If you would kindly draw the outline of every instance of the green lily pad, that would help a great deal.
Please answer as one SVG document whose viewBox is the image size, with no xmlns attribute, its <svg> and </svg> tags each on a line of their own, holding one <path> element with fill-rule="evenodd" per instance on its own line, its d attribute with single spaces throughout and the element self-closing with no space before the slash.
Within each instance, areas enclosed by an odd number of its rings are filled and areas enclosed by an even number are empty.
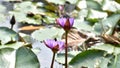
<svg viewBox="0 0 120 68">
<path fill-rule="evenodd" d="M 107 0 L 103 0 L 103 5 L 102 9 L 106 11 L 115 12 L 116 13 L 120 13 L 120 4 L 114 1 Z"/>
<path fill-rule="evenodd" d="M 63 64 L 65 63 L 65 53 L 58 53 L 56 59 L 57 62 Z M 68 64 L 70 62 L 73 57 L 74 57 L 79 53 L 81 52 L 79 51 L 69 51 L 68 54 Z"/>
<path fill-rule="evenodd" d="M 119 54 L 117 55 L 116 55 L 112 58 L 111 59 L 110 64 L 109 62 L 108 68 L 120 68 L 120 54 Z"/>
<path fill-rule="evenodd" d="M 114 54 L 115 55 L 120 54 L 120 50 L 119 52 L 120 48 L 120 47 L 114 46 L 116 45 L 106 44 L 101 44 L 103 45 L 93 46 L 89 49 L 94 49 L 103 50 L 107 52 L 109 54 Z"/>
<path fill-rule="evenodd" d="M 0 14 L 0 23 L 3 22 L 5 22 L 6 18 L 5 14 L 6 10 L 6 7 L 0 4 L 0 9 L 1 7 Z"/>
<path fill-rule="evenodd" d="M 107 17 L 108 16 L 106 12 L 97 11 L 97 10 L 90 9 L 88 12 L 87 19 L 88 20 L 91 22 L 97 22 L 101 19 L 103 19 Z"/>
<path fill-rule="evenodd" d="M 54 0 L 47 0 L 47 2 L 51 3 L 60 4 L 64 4 L 65 2 L 65 0 L 58 0 L 60 1 Z"/>
<path fill-rule="evenodd" d="M 15 43 L 3 44 L 5 45 L 0 45 L 0 49 L 5 48 L 10 48 L 17 49 L 25 44 L 22 42 L 13 42 Z"/>
<path fill-rule="evenodd" d="M 19 39 L 19 35 L 14 31 L 6 27 L 0 27 L 0 38 L 1 44 L 5 44 L 11 41 L 18 41 Z"/>
<path fill-rule="evenodd" d="M 32 13 L 36 12 L 35 13 L 37 12 L 36 7 L 31 1 L 22 1 L 24 2 L 14 4 L 14 8 L 16 11 L 25 12 L 23 13 L 34 12 Z"/>
<path fill-rule="evenodd" d="M 73 27 L 78 28 L 76 29 L 81 30 L 92 31 L 92 26 L 88 24 L 90 22 L 85 21 L 81 21 L 77 19 L 76 19 L 74 24 Z"/>
<path fill-rule="evenodd" d="M 120 18 L 120 14 L 114 14 L 109 17 L 103 20 L 98 23 L 95 23 L 94 27 L 93 25 L 95 31 L 99 34 L 103 33 L 104 31 L 106 35 L 107 34 L 111 35 L 112 34 L 114 29 L 118 23 L 118 22 Z"/>
<path fill-rule="evenodd" d="M 101 10 L 101 5 L 97 2 L 92 0 L 88 0 L 86 1 L 87 7 L 87 8 L 91 8 L 97 10 Z"/>
<path fill-rule="evenodd" d="M 64 30 L 58 28 L 52 27 L 54 28 L 48 28 L 37 30 L 32 33 L 32 38 L 36 39 L 37 40 L 42 41 L 46 39 L 55 39 L 53 38 L 61 39 L 62 35 L 64 32 Z"/>
<path fill-rule="evenodd" d="M 40 65 L 36 55 L 29 49 L 25 47 L 20 47 L 20 48 L 16 50 L 12 48 L 6 47 L 5 48 L 1 48 L 0 51 L 0 60 L 1 60 L 0 64 L 0 68 L 29 68 L 27 67 L 32 68 L 40 68 Z"/>
<path fill-rule="evenodd" d="M 36 55 L 28 48 L 24 47 L 19 48 L 16 52 L 16 59 L 15 68 L 40 68 L 40 65 Z"/>
<path fill-rule="evenodd" d="M 104 51 L 96 50 L 88 50 L 83 52 L 82 52 L 77 55 L 71 60 L 69 64 L 70 64 L 71 67 L 76 68 L 86 67 L 89 68 L 107 68 L 107 65 L 109 61 L 109 58 L 105 58 L 104 55 L 103 57 Z"/>
<path fill-rule="evenodd" d="M 9 67 L 13 68 L 14 66 L 14 61 L 15 63 L 14 59 L 15 61 L 14 55 L 15 57 L 14 49 L 12 48 L 4 48 L 0 49 L 0 62 L 1 60 L 0 64 L 0 68 L 11 68 Z"/>
</svg>

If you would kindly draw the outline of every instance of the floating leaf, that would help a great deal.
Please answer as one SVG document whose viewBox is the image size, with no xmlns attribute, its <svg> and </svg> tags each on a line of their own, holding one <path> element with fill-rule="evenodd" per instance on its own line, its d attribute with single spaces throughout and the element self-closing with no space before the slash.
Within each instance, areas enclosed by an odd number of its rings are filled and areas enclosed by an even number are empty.
<svg viewBox="0 0 120 68">
<path fill-rule="evenodd" d="M 87 16 L 87 20 L 91 21 L 92 22 L 98 22 L 100 18 L 101 19 L 106 18 L 107 17 L 107 13 L 105 12 L 103 12 L 95 10 L 90 9 Z"/>
<path fill-rule="evenodd" d="M 65 62 L 65 53 L 58 53 L 56 59 L 57 62 L 60 63 L 64 64 Z M 70 62 L 72 58 L 76 56 L 79 52 L 80 51 L 69 51 L 68 54 L 68 64 Z"/>
<path fill-rule="evenodd" d="M 5 21 L 6 19 L 5 15 L 1 14 L 0 15 L 0 23 Z"/>
<path fill-rule="evenodd" d="M 87 6 L 86 1 L 79 1 L 77 5 L 78 8 L 82 9 L 87 8 Z"/>
<path fill-rule="evenodd" d="M 22 1 L 24 2 L 14 4 L 14 8 L 16 11 L 20 11 L 21 12 L 26 13 L 30 12 L 35 13 L 37 12 L 36 6 L 30 1 Z"/>
<path fill-rule="evenodd" d="M 114 53 L 113 54 L 115 55 L 120 54 L 119 49 L 120 51 L 120 47 L 114 46 L 116 45 L 106 44 L 103 44 L 99 45 L 93 46 L 89 49 L 94 49 L 103 50 L 110 54 Z"/>
<path fill-rule="evenodd" d="M 0 64 L 0 68 L 14 68 L 15 59 L 15 55 L 14 50 L 13 48 L 3 48 L 1 49 L 0 50 L 0 62 L 1 60 Z"/>
<path fill-rule="evenodd" d="M 16 2 L 22 2 L 22 0 L 3 0 L 5 1 Z"/>
<path fill-rule="evenodd" d="M 81 1 L 82 0 L 79 1 L 77 6 L 81 9 L 88 8 L 88 9 L 101 10 L 101 5 L 96 1 L 91 0 Z"/>
<path fill-rule="evenodd" d="M 25 67 L 34 68 L 40 68 L 40 65 L 38 60 L 36 56 L 30 49 L 24 47 L 20 47 L 16 52 L 13 48 L 9 48 L 8 47 L 4 48 L 1 48 L 0 51 L 0 60 L 1 60 L 0 64 L 0 68 L 27 68 Z M 15 55 L 16 53 L 16 57 Z"/>
<path fill-rule="evenodd" d="M 85 67 L 92 68 L 107 68 L 107 65 L 109 61 L 109 58 L 105 58 L 104 55 L 103 57 L 104 51 L 96 50 L 88 50 L 83 52 L 82 52 L 77 55 L 71 60 L 69 64 L 72 66 L 70 67 L 77 68 Z"/>
<path fill-rule="evenodd" d="M 32 37 L 37 40 L 42 41 L 46 39 L 55 39 L 53 38 L 61 39 L 62 35 L 64 32 L 64 30 L 57 28 L 53 28 L 55 27 L 51 28 L 48 28 L 37 30 L 32 33 Z"/>
<path fill-rule="evenodd" d="M 0 4 L 0 9 L 1 7 L 0 13 L 4 13 L 6 11 L 6 7 Z"/>
<path fill-rule="evenodd" d="M 14 10 L 9 12 L 11 15 L 15 15 L 16 19 L 17 22 L 28 23 L 28 24 L 41 24 L 41 15 L 39 14 L 40 13 L 40 10 L 37 8 L 37 6 L 33 3 L 31 1 L 25 1 L 20 3 L 16 3 L 16 4 L 14 4 Z M 34 14 L 35 16 L 32 17 L 27 17 L 27 14 L 31 13 Z M 38 16 L 40 16 L 38 17 Z M 36 14 L 36 15 L 35 14 Z"/>
<path fill-rule="evenodd" d="M 87 8 L 91 8 L 97 10 L 101 10 L 101 5 L 97 2 L 92 0 L 88 0 L 86 1 L 87 7 Z"/>
<path fill-rule="evenodd" d="M 6 7 L 0 4 L 0 9 L 1 7 L 0 14 L 0 22 L 4 22 L 6 19 L 5 13 L 6 11 Z"/>
<path fill-rule="evenodd" d="M 54 23 L 55 22 L 55 18 L 57 17 L 53 17 L 53 18 L 48 16 L 45 18 L 43 18 L 43 21 L 47 24 Z"/>
<path fill-rule="evenodd" d="M 90 22 L 85 21 L 81 21 L 77 19 L 76 19 L 74 24 L 73 27 L 75 27 L 79 30 L 92 31 L 92 25 L 91 27 L 88 23 Z"/>
<path fill-rule="evenodd" d="M 111 60 L 109 64 L 108 68 L 120 68 L 120 54 L 116 55 L 111 59 Z"/>
<path fill-rule="evenodd" d="M 5 44 L 11 41 L 17 41 L 19 39 L 19 35 L 14 31 L 6 27 L 0 27 L 0 36 L 1 44 Z"/>
<path fill-rule="evenodd" d="M 107 0 L 103 0 L 103 5 L 102 9 L 106 11 L 116 12 L 120 13 L 120 4 L 114 1 Z"/>
<path fill-rule="evenodd" d="M 23 47 L 19 48 L 16 52 L 16 59 L 15 68 L 40 68 L 40 65 L 36 55 L 29 49 L 25 47 Z"/>
<path fill-rule="evenodd" d="M 25 44 L 22 42 L 15 42 L 13 43 L 6 44 L 4 45 L 0 45 L 0 49 L 5 48 L 10 48 L 17 49 Z"/>
<path fill-rule="evenodd" d="M 114 46 L 113 46 L 109 44 L 104 44 L 102 45 L 97 45 L 99 46 L 95 45 L 97 46 L 92 46 L 91 49 L 94 49 L 103 50 L 110 54 L 112 54 L 114 51 Z"/>
<path fill-rule="evenodd" d="M 95 31 L 99 34 L 103 33 L 101 32 L 105 32 L 105 34 L 107 34 L 111 35 L 112 34 L 114 29 L 118 23 L 118 22 L 120 18 L 120 14 L 114 14 L 109 17 L 105 19 L 98 23 L 94 23 L 96 24 L 93 26 Z"/>
<path fill-rule="evenodd" d="M 115 0 L 115 2 L 120 3 L 120 0 Z"/>
<path fill-rule="evenodd" d="M 78 1 L 79 0 L 65 0 L 72 4 L 76 4 Z"/>
<path fill-rule="evenodd" d="M 65 0 L 58 0 L 60 1 L 54 0 L 45 0 L 51 3 L 60 4 L 64 4 L 65 2 Z"/>
</svg>

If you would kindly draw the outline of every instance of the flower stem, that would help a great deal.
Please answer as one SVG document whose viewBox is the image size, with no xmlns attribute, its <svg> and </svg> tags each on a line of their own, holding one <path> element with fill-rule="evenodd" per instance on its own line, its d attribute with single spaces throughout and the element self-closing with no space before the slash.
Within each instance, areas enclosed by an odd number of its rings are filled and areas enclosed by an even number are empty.
<svg viewBox="0 0 120 68">
<path fill-rule="evenodd" d="M 67 54 L 68 50 L 67 39 L 68 31 L 65 31 L 65 68 L 69 67 L 68 66 L 67 63 L 67 59 L 68 55 Z"/>
<path fill-rule="evenodd" d="M 54 61 L 55 57 L 55 52 L 53 52 L 52 63 L 51 64 L 51 68 L 53 68 Z"/>
<path fill-rule="evenodd" d="M 11 31 L 13 29 L 13 25 L 11 25 Z"/>
<path fill-rule="evenodd" d="M 59 17 L 61 17 L 61 11 L 59 10 L 58 9 Z"/>
</svg>

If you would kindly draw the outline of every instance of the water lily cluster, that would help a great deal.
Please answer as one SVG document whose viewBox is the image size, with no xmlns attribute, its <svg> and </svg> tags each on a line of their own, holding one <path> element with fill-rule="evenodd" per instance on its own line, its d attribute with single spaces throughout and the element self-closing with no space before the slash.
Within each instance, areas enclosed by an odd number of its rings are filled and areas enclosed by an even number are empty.
<svg viewBox="0 0 120 68">
<path fill-rule="evenodd" d="M 53 68 L 54 59 L 55 55 L 55 52 L 56 54 L 58 50 L 59 51 L 65 49 L 65 68 L 69 67 L 68 66 L 67 62 L 68 64 L 67 59 L 67 51 L 68 53 L 67 49 L 68 51 L 67 47 L 68 49 L 67 42 L 67 35 L 69 31 L 72 27 L 74 23 L 74 18 L 68 17 L 70 18 L 66 17 L 68 18 L 63 17 L 59 17 L 61 18 L 56 19 L 56 23 L 64 29 L 66 36 L 65 40 L 66 39 L 64 44 L 64 42 L 51 39 L 44 40 L 45 45 L 52 50 L 53 54 L 53 60 L 52 58 L 51 68 Z"/>
</svg>

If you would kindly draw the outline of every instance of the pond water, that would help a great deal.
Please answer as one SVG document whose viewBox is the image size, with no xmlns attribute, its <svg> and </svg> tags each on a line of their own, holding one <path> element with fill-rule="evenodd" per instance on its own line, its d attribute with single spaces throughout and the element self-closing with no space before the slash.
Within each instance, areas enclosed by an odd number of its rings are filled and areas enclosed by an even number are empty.
<svg viewBox="0 0 120 68">
<path fill-rule="evenodd" d="M 52 59 L 52 51 L 48 48 L 42 43 L 38 42 L 40 41 L 32 40 L 32 44 L 33 48 L 37 48 L 41 50 L 39 51 L 41 52 L 37 53 L 37 56 L 40 62 L 40 68 L 50 68 L 51 63 Z M 10 21 L 10 17 L 7 17 L 6 21 L 1 23 L 0 22 L 0 27 L 6 27 L 10 28 L 11 26 L 9 22 Z M 6 6 L 7 8 L 7 10 L 12 10 L 12 4 L 8 3 L 9 2 L 5 2 L 1 0 L 0 0 L 0 4 L 2 4 Z M 20 26 L 19 24 L 21 24 L 17 22 L 14 26 L 13 29 L 14 31 L 19 32 L 19 30 L 18 30 Z M 54 68 L 63 68 L 62 65 L 56 62 L 54 62 Z M 7 11 L 6 10 L 6 12 L 7 12 Z M 30 34 L 29 33 L 29 35 L 30 35 Z M 43 46 L 42 47 L 42 45 L 43 45 Z"/>
</svg>

